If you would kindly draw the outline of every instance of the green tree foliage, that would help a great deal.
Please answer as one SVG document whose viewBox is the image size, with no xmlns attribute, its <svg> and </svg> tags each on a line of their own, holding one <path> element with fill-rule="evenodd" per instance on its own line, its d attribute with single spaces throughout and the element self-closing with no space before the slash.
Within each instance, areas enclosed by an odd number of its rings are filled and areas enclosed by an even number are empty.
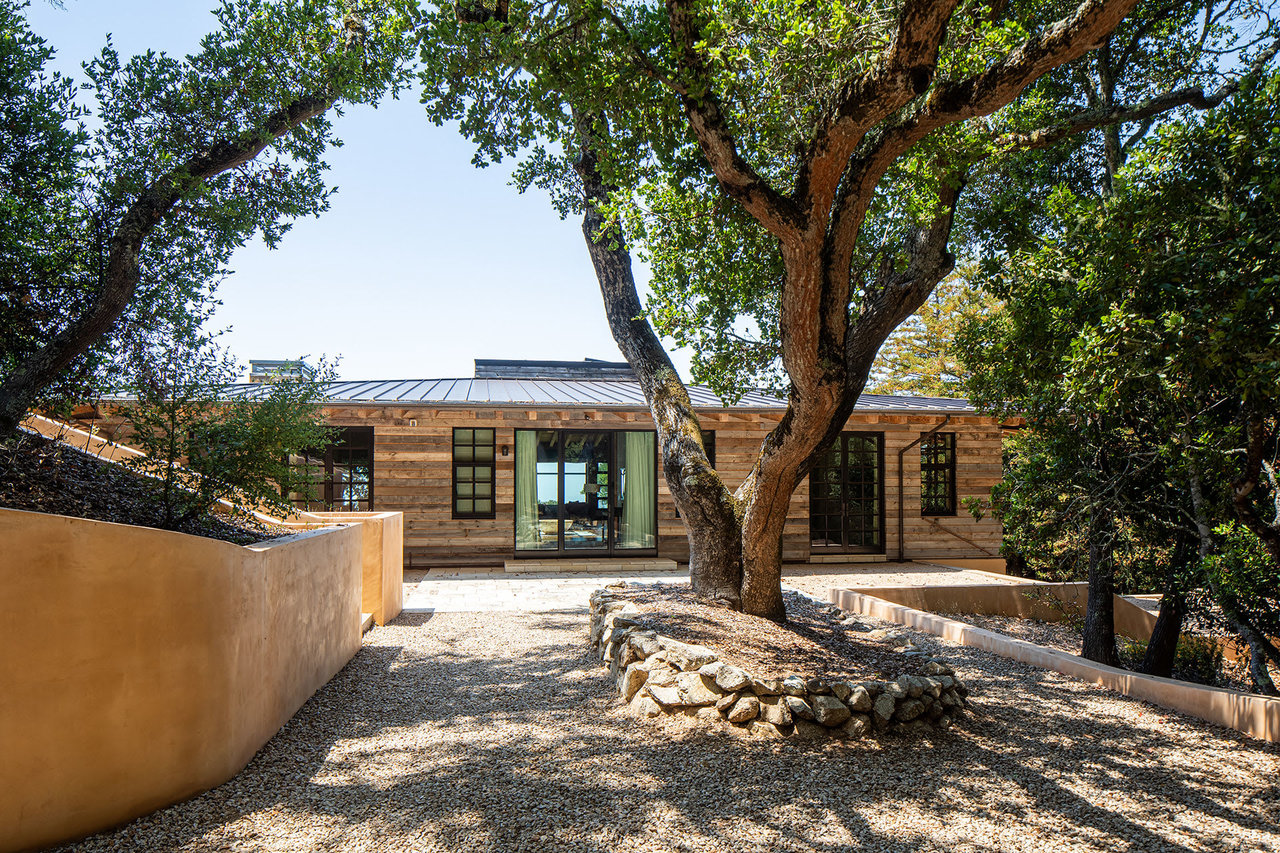
<svg viewBox="0 0 1280 853">
<path fill-rule="evenodd" d="M 1280 370 L 1280 78 L 1266 76 L 1213 112 L 1168 126 L 1135 150 L 1105 199 L 1062 191 L 1054 198 L 1054 236 L 1037 249 L 1020 252 L 985 282 L 1006 303 L 1002 313 L 971 325 L 961 336 L 973 397 L 990 410 L 1025 414 L 1030 428 L 1017 445 L 1013 469 L 997 505 L 1018 542 L 1038 506 L 1070 506 L 1086 516 L 1146 526 L 1144 542 L 1188 540 L 1195 546 L 1172 585 L 1206 585 L 1226 617 L 1254 650 L 1253 675 L 1261 690 L 1274 691 L 1264 661 L 1280 664 L 1280 654 L 1267 639 L 1280 585 L 1280 516 L 1275 506 Z M 1245 529 L 1255 540 L 1251 551 L 1239 543 Z M 1107 550 L 1107 538 L 1088 535 L 1084 539 Z M 1258 555 L 1267 554 L 1269 569 L 1259 572 Z"/>
<path fill-rule="evenodd" d="M 132 399 L 118 409 L 130 433 L 129 443 L 146 455 L 125 460 L 131 468 L 159 480 L 158 498 L 164 527 L 177 530 L 210 512 L 219 501 L 228 501 L 231 511 L 245 513 L 258 508 L 289 510 L 282 496 L 308 490 L 307 473 L 289 466 L 289 455 L 327 443 L 333 431 L 320 423 L 324 384 L 332 379 L 332 370 L 323 365 L 315 372 L 277 377 L 254 389 L 255 395 L 233 394 L 232 389 L 243 369 L 207 335 L 187 335 L 185 329 L 166 329 L 161 336 L 132 341 L 129 360 L 135 367 L 123 392 Z"/>
<path fill-rule="evenodd" d="M 888 337 L 878 353 L 866 391 L 876 394 L 902 394 L 941 397 L 963 397 L 967 373 L 955 348 L 956 336 L 962 324 L 987 315 L 997 308 L 998 303 L 972 280 L 973 270 L 964 268 L 941 282 L 921 307 Z"/>
<path fill-rule="evenodd" d="M 1085 61 L 1139 4 L 1136 0 L 1085 0 L 1079 3 L 918 2 L 815 6 L 723 0 L 546 5 L 477 1 L 436 4 L 428 14 L 422 74 L 429 113 L 437 121 L 454 121 L 478 144 L 478 165 L 518 154 L 517 182 L 546 187 L 564 212 L 580 210 L 611 328 L 646 393 L 656 422 L 667 481 L 690 533 L 692 582 L 701 595 L 782 619 L 780 540 L 791 493 L 847 421 L 883 339 L 954 269 L 951 237 L 964 187 L 1013 153 L 1105 125 L 1141 122 L 1179 105 L 1206 103 L 1204 67 L 1197 59 L 1149 85 L 1160 97 L 1130 104 L 1118 88 L 1111 107 L 1092 105 L 1068 69 Z M 696 351 L 696 377 L 729 397 L 759 382 L 785 384 L 790 410 L 763 445 L 749 478 L 731 493 L 707 462 L 692 405 L 653 327 Z M 1165 56 L 1181 48 L 1164 23 L 1181 33 L 1186 19 L 1152 3 L 1146 10 L 1161 23 L 1133 31 L 1128 43 Z M 652 265 L 653 310 L 645 312 L 632 277 L 628 234 Z M 1212 45 L 1233 36 L 1236 17 L 1205 34 Z M 1061 82 L 1036 84 L 1057 72 Z"/>
<path fill-rule="evenodd" d="M 235 249 L 258 234 L 274 247 L 296 217 L 319 214 L 328 204 L 323 155 L 336 141 L 326 115 L 337 103 L 374 101 L 399 84 L 413 9 L 399 0 L 224 0 L 217 11 L 218 29 L 204 38 L 197 52 L 181 59 L 154 52 L 123 59 L 109 43 L 85 68 L 84 92 L 44 72 L 52 48 L 29 32 L 20 0 L 0 0 L 0 113 L 18 119 L 1 130 L 15 146 L 0 155 L 0 203 L 5 206 L 4 242 L 20 248 L 0 262 L 0 435 L 9 434 L 28 409 L 71 378 L 87 378 L 119 348 L 119 335 L 129 328 L 187 324 L 187 335 Z"/>
</svg>

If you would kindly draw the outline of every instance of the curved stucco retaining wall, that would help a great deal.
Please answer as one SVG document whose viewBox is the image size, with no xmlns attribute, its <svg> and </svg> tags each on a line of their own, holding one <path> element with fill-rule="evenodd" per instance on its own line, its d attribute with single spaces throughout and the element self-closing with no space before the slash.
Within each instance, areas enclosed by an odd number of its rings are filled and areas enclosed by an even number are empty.
<svg viewBox="0 0 1280 853">
<path fill-rule="evenodd" d="M 360 647 L 362 528 L 358 525 L 314 531 L 247 547 L 172 532 L 0 508 L 0 792 L 0 851 L 21 850 L 82 836 L 199 793 L 230 778 Z"/>
</svg>

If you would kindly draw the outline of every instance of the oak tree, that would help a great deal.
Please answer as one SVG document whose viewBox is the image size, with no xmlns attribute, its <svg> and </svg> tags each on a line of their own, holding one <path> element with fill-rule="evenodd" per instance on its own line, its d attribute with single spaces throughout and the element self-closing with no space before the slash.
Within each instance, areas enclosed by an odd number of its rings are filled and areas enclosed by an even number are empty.
<svg viewBox="0 0 1280 853">
<path fill-rule="evenodd" d="M 478 145 L 478 164 L 518 154 L 517 182 L 547 187 L 565 212 L 579 211 L 613 336 L 639 379 L 656 422 L 664 473 L 689 535 L 692 585 L 701 596 L 776 619 L 786 618 L 781 589 L 781 541 L 791 496 L 850 415 L 883 341 L 955 267 L 950 239 L 967 182 L 1014 150 L 1043 147 L 1090 128 L 1130 123 L 1210 96 L 1193 69 L 1142 102 L 1088 103 L 1071 84 L 1034 85 L 1104 45 L 1138 0 L 1086 0 L 1076 3 L 901 2 L 814 6 L 734 0 L 668 0 L 664 4 L 575 2 L 438 5 L 428 14 L 423 62 L 424 98 L 435 121 L 455 121 Z M 733 375 L 773 369 L 785 384 L 788 409 L 764 442 L 745 481 L 731 491 L 708 463 L 694 407 L 636 291 L 628 233 L 653 263 L 659 306 L 654 315 L 660 330 L 700 341 L 687 316 L 714 330 L 703 366 L 713 387 L 733 387 Z M 1137 41 L 1164 37 L 1159 27 Z"/>
</svg>

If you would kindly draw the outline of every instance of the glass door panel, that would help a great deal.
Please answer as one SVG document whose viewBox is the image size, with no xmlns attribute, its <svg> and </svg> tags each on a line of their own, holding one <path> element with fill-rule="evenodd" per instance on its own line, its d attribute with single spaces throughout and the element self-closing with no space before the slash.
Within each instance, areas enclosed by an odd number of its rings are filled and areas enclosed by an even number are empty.
<svg viewBox="0 0 1280 853">
<path fill-rule="evenodd" d="M 878 552 L 883 550 L 883 433 L 852 432 L 842 434 L 811 474 L 810 513 L 811 547 L 815 549 L 842 552 Z"/>
<path fill-rule="evenodd" d="M 609 547 L 609 531 L 611 432 L 571 432 L 564 435 L 563 469 L 564 550 L 603 550 Z"/>
</svg>

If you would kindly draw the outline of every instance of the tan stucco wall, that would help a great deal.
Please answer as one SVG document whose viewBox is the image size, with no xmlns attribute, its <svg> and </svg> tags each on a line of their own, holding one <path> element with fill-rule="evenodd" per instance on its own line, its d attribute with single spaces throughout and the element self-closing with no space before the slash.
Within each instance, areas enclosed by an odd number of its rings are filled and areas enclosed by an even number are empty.
<svg viewBox="0 0 1280 853">
<path fill-rule="evenodd" d="M 362 529 L 358 526 L 324 529 L 248 547 L 160 530 L 0 509 L 0 686 L 0 851 L 19 850 L 82 836 L 193 795 L 229 779 L 360 647 Z"/>
<path fill-rule="evenodd" d="M 1280 699 L 1243 693 L 1141 674 L 1102 665 L 1080 657 L 1015 639 L 880 598 L 881 589 L 871 591 L 831 590 L 831 601 L 843 610 L 894 622 L 943 637 L 948 640 L 1098 684 L 1108 689 L 1168 708 L 1272 742 L 1280 742 Z"/>
<path fill-rule="evenodd" d="M 1088 584 L 1083 582 L 1063 583 L 1038 583 L 1010 584 L 865 588 L 853 590 L 915 609 L 934 612 L 1009 616 L 1052 622 L 1063 621 L 1068 618 L 1083 618 L 1088 598 Z M 1156 616 L 1119 596 L 1113 596 L 1115 631 L 1122 636 L 1142 642 L 1148 641 L 1154 629 Z"/>
<path fill-rule="evenodd" d="M 372 614 L 377 625 L 384 625 L 400 613 L 403 606 L 403 512 L 318 512 L 307 515 L 327 524 L 359 523 L 362 527 L 364 540 L 362 560 L 362 611 Z M 295 526 L 311 527 L 315 525 L 299 524 Z"/>
</svg>

